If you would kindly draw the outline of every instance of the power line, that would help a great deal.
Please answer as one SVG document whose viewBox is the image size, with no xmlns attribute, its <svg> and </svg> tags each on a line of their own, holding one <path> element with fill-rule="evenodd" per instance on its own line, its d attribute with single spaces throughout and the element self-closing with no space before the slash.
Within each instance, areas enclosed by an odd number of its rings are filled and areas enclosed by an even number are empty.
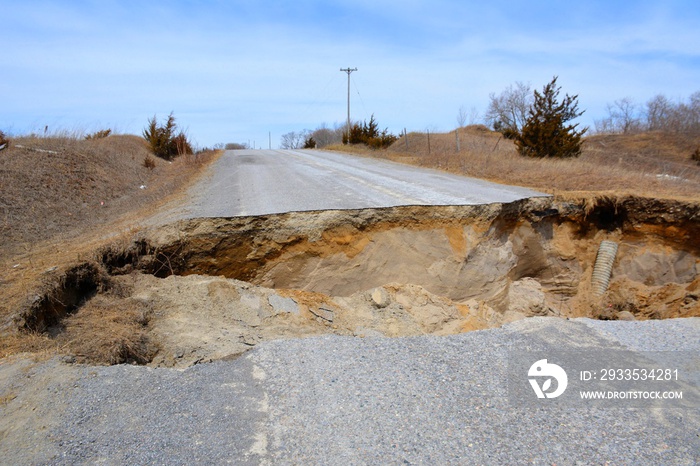
<svg viewBox="0 0 700 466">
<path fill-rule="evenodd" d="M 309 115 L 312 108 L 316 109 L 317 107 L 321 107 L 329 102 L 331 98 L 331 94 L 336 92 L 339 90 L 337 88 L 330 90 L 331 84 L 336 78 L 331 77 L 322 88 L 317 88 L 321 91 L 315 93 L 315 98 L 307 103 L 304 109 L 300 114 L 305 118 Z M 316 115 L 315 111 L 312 115 Z"/>
<path fill-rule="evenodd" d="M 355 88 L 358 96 L 362 105 L 362 107 L 364 110 L 364 116 L 366 119 L 369 115 L 368 114 L 368 112 L 358 88 L 357 84 L 356 79 L 353 79 L 352 81 Z"/>
</svg>

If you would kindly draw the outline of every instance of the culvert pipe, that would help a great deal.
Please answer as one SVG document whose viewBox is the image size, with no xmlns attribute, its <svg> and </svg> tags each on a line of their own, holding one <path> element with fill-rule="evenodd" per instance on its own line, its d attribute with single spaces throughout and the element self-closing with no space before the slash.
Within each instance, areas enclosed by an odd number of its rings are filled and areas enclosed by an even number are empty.
<svg viewBox="0 0 700 466">
<path fill-rule="evenodd" d="M 606 240 L 601 242 L 597 255 L 593 271 L 592 280 L 591 284 L 593 296 L 597 298 L 601 297 L 607 289 L 610 281 L 613 266 L 618 249 L 618 243 Z"/>
</svg>

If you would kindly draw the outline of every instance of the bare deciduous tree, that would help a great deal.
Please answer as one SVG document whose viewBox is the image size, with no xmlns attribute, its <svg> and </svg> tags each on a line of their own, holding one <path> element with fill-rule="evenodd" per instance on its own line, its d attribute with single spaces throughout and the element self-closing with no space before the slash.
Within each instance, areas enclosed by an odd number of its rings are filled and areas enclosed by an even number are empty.
<svg viewBox="0 0 700 466">
<path fill-rule="evenodd" d="M 466 109 L 462 104 L 459 109 L 457 116 L 457 120 L 458 128 L 462 128 L 466 125 L 467 117 L 467 113 Z"/>
<path fill-rule="evenodd" d="M 675 131 L 695 134 L 700 133 L 700 91 L 690 95 L 688 103 L 681 102 L 674 107 L 672 114 L 672 127 Z"/>
<path fill-rule="evenodd" d="M 490 102 L 485 115 L 485 119 L 486 123 L 498 131 L 504 132 L 504 135 L 513 136 L 519 133 L 528 117 L 528 113 L 534 101 L 534 97 L 530 83 L 517 82 L 513 85 L 509 85 L 499 96 L 492 92 L 489 96 Z"/>
<path fill-rule="evenodd" d="M 668 122 L 673 110 L 673 104 L 663 95 L 659 94 L 648 101 L 646 105 L 646 109 L 647 129 L 653 131 L 663 130 L 667 129 Z"/>
<path fill-rule="evenodd" d="M 638 107 L 630 97 L 626 97 L 615 101 L 607 106 L 608 117 L 595 122 L 596 132 L 607 133 L 621 133 L 626 134 L 640 131 L 644 128 L 641 122 L 641 115 Z"/>
<path fill-rule="evenodd" d="M 468 112 L 465 106 L 460 106 L 457 117 L 458 128 L 461 128 L 468 124 L 471 125 L 477 124 L 480 116 L 479 112 L 476 107 L 472 106 Z"/>
<path fill-rule="evenodd" d="M 326 123 L 322 123 L 319 127 L 311 132 L 311 136 L 316 141 L 318 149 L 333 144 L 338 144 L 342 142 L 343 134 L 345 130 L 345 126 L 340 126 L 336 125 L 333 129 L 327 127 Z"/>
<path fill-rule="evenodd" d="M 688 101 L 675 103 L 663 95 L 659 94 L 648 101 L 643 108 L 635 104 L 630 97 L 618 100 L 607 106 L 609 116 L 595 122 L 596 131 L 600 133 L 632 133 L 645 130 L 652 131 L 662 131 L 693 134 L 700 134 L 700 90 L 691 95 Z"/>
<path fill-rule="evenodd" d="M 608 112 L 614 120 L 618 122 L 622 133 L 629 133 L 641 130 L 639 108 L 630 97 L 625 97 L 625 98 L 615 101 L 612 107 L 608 104 Z"/>
<path fill-rule="evenodd" d="M 309 134 L 309 130 L 303 130 L 299 132 L 292 131 L 281 136 L 280 149 L 298 149 L 303 147 L 304 143 L 307 138 Z"/>
<path fill-rule="evenodd" d="M 473 106 L 470 109 L 469 113 L 469 117 L 468 119 L 469 125 L 474 125 L 478 123 L 480 118 L 480 114 L 477 108 Z"/>
</svg>

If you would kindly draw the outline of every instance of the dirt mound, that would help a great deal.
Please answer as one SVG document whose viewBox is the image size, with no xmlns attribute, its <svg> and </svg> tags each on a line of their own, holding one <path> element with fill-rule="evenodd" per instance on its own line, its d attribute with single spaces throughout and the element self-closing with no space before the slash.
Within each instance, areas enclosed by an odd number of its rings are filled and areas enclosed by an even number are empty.
<svg viewBox="0 0 700 466">
<path fill-rule="evenodd" d="M 488 327 L 487 323 L 471 313 L 468 307 L 435 295 L 416 285 L 390 284 L 346 297 L 332 297 L 320 293 L 283 289 L 275 290 L 232 279 L 195 275 L 185 277 L 171 276 L 163 280 L 147 275 L 136 275 L 135 280 L 135 292 L 132 299 L 149 304 L 151 309 L 149 329 L 151 339 L 158 342 L 160 351 L 151 364 L 162 366 L 188 366 L 198 362 L 235 357 L 263 341 L 275 339 L 297 338 L 330 333 L 362 337 L 392 337 L 430 334 L 445 335 Z"/>
</svg>

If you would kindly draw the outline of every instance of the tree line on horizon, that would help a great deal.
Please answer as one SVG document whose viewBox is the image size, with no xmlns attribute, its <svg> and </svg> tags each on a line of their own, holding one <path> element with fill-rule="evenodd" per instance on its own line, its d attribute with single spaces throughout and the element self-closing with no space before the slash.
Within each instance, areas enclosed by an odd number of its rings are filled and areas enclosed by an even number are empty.
<svg viewBox="0 0 700 466">
<path fill-rule="evenodd" d="M 352 122 L 348 131 L 347 124 L 341 126 L 337 125 L 332 129 L 323 124 L 315 130 L 305 130 L 298 132 L 290 132 L 281 136 L 280 149 L 321 148 L 336 144 L 362 144 L 374 149 L 382 149 L 387 148 L 399 138 L 388 132 L 388 127 L 381 131 L 373 114 L 369 121 Z"/>
<path fill-rule="evenodd" d="M 622 98 L 607 105 L 608 116 L 595 122 L 597 133 L 610 133 L 629 134 L 647 131 L 658 131 L 678 133 L 700 135 L 700 90 L 690 95 L 687 101 L 680 100 L 675 102 L 662 94 L 658 94 L 643 104 L 639 104 L 629 97 Z"/>
</svg>

